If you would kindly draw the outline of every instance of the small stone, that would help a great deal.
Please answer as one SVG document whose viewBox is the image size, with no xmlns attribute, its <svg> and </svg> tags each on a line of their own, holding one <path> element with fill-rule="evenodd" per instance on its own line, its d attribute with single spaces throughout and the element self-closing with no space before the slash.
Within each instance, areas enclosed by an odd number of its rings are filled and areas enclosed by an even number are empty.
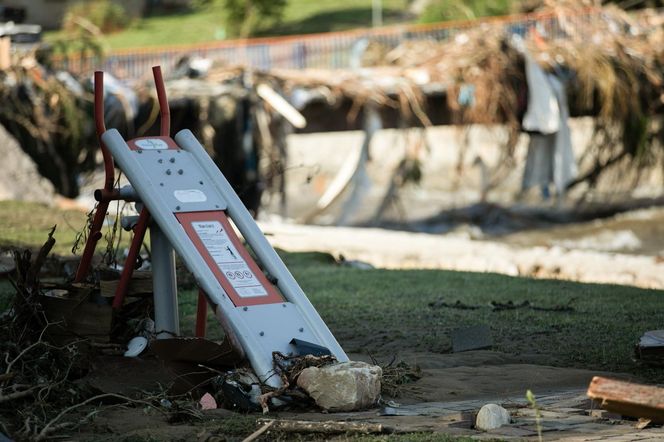
<svg viewBox="0 0 664 442">
<path fill-rule="evenodd" d="M 380 367 L 361 362 L 352 361 L 321 367 L 309 367 L 302 371 L 297 380 L 297 385 L 308 393 L 314 400 L 318 406 L 327 411 L 352 411 L 370 407 L 376 403 L 380 394 L 382 371 Z"/>
<path fill-rule="evenodd" d="M 477 429 L 486 431 L 498 428 L 502 426 L 510 423 L 510 413 L 504 408 L 496 404 L 487 404 L 481 408 L 477 416 L 475 426 Z"/>
</svg>

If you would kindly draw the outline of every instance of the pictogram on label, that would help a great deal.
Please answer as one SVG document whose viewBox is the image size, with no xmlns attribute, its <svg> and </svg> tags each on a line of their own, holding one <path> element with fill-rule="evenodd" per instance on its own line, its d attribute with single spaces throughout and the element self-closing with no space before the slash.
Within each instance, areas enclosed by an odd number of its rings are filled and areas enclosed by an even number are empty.
<svg viewBox="0 0 664 442">
<path fill-rule="evenodd" d="M 267 296 L 268 294 L 230 239 L 229 236 L 220 222 L 216 221 L 196 221 L 191 224 L 206 249 L 216 264 L 240 297 L 245 298 Z"/>
</svg>

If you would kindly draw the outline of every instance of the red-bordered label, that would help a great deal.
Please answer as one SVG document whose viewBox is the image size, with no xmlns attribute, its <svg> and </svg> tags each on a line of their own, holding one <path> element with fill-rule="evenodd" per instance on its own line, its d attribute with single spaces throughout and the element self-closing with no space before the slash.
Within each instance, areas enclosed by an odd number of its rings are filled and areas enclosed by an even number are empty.
<svg viewBox="0 0 664 442">
<path fill-rule="evenodd" d="M 268 304 L 284 302 L 282 297 L 275 288 L 267 279 L 235 233 L 224 211 L 207 211 L 205 212 L 186 212 L 174 214 L 183 227 L 188 236 L 232 301 L 237 306 L 246 306 Z"/>
<path fill-rule="evenodd" d="M 151 137 L 142 137 L 133 139 L 126 142 L 131 150 L 165 150 L 169 149 L 174 150 L 180 150 L 179 146 L 176 144 L 174 140 L 169 137 L 159 136 L 155 136 Z"/>
</svg>

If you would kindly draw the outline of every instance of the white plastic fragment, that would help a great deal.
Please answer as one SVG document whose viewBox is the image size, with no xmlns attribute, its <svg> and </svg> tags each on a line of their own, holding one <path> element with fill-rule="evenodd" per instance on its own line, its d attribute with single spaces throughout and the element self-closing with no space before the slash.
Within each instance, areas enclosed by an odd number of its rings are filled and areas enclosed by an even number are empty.
<svg viewBox="0 0 664 442">
<path fill-rule="evenodd" d="M 142 353 L 147 347 L 148 341 L 144 336 L 138 336 L 133 338 L 128 342 L 126 351 L 124 354 L 125 357 L 136 357 Z"/>
</svg>

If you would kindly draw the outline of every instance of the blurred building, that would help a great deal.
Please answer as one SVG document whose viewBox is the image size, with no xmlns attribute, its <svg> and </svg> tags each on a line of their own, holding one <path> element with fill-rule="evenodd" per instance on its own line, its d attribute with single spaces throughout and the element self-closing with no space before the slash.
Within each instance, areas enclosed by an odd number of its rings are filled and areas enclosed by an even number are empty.
<svg viewBox="0 0 664 442">
<path fill-rule="evenodd" d="M 4 8 L 14 11 L 24 11 L 24 13 L 19 13 L 17 16 L 22 18 L 25 23 L 37 24 L 42 26 L 45 29 L 55 29 L 59 28 L 63 17 L 68 7 L 76 3 L 80 3 L 83 0 L 0 0 L 0 11 Z M 110 0 L 123 6 L 129 16 L 134 17 L 142 15 L 149 8 L 157 8 L 162 7 L 166 8 L 181 7 L 189 4 L 192 0 Z"/>
</svg>

